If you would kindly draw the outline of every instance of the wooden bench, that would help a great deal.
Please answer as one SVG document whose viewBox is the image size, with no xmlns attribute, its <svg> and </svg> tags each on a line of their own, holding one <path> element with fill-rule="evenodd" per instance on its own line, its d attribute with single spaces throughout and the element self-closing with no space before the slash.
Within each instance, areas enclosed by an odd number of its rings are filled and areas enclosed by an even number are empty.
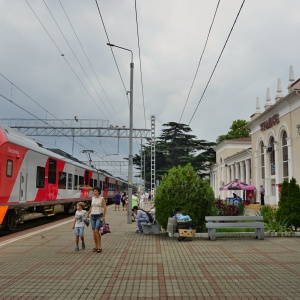
<svg viewBox="0 0 300 300">
<path fill-rule="evenodd" d="M 216 229 L 221 228 L 251 228 L 255 229 L 255 237 L 259 239 L 264 239 L 264 229 L 263 216 L 205 216 L 206 223 L 206 227 L 208 230 L 208 237 L 211 241 L 216 239 Z"/>
</svg>

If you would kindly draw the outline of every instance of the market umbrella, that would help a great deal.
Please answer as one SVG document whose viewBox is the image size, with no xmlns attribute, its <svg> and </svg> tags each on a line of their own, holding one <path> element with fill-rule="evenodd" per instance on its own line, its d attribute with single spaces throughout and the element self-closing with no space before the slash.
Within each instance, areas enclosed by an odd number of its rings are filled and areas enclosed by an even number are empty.
<svg viewBox="0 0 300 300">
<path fill-rule="evenodd" d="M 256 190 L 256 187 L 253 186 L 241 181 L 242 180 L 236 179 L 235 179 L 224 186 L 218 189 L 221 191 L 230 190 Z"/>
</svg>

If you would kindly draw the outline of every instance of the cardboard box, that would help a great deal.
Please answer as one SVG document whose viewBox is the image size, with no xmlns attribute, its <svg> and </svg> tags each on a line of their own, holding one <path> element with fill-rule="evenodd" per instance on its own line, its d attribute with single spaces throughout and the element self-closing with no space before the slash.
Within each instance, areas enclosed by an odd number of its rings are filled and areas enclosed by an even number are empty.
<svg viewBox="0 0 300 300">
<path fill-rule="evenodd" d="M 186 237 L 190 238 L 195 237 L 196 230 L 182 229 L 178 229 L 179 235 L 181 237 Z"/>
</svg>

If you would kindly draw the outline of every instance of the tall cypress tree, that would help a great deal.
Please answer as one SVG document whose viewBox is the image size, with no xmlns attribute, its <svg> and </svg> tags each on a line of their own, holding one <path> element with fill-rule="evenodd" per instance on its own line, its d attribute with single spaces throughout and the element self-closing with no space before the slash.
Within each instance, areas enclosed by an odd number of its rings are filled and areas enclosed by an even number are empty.
<svg viewBox="0 0 300 300">
<path fill-rule="evenodd" d="M 199 175 L 203 175 L 209 168 L 210 164 L 215 163 L 215 153 L 213 150 L 215 143 L 202 140 L 197 140 L 195 135 L 191 134 L 192 130 L 188 125 L 174 122 L 170 122 L 162 125 L 166 128 L 164 128 L 160 137 L 156 138 L 156 151 L 155 155 L 156 165 L 156 177 L 159 181 L 165 173 L 166 174 L 172 167 L 184 166 L 188 163 L 191 163 L 192 167 Z M 146 170 L 146 181 L 148 182 L 147 186 L 149 187 L 151 164 L 150 166 L 151 153 L 150 144 L 148 144 L 143 147 L 143 151 L 146 155 L 146 160 L 145 164 Z M 135 155 L 133 158 L 133 162 L 138 170 L 140 167 L 140 155 Z"/>
</svg>

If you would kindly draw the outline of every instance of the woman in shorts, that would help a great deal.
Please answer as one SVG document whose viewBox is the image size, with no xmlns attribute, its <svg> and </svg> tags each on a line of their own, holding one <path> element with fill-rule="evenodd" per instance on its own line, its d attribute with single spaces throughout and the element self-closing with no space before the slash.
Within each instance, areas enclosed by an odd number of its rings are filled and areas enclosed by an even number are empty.
<svg viewBox="0 0 300 300">
<path fill-rule="evenodd" d="M 106 211 L 107 209 L 105 200 L 101 195 L 101 190 L 99 187 L 95 187 L 93 191 L 94 195 L 94 197 L 92 197 L 92 201 L 91 206 L 87 214 L 87 217 L 90 217 L 92 230 L 93 232 L 93 236 L 95 247 L 93 248 L 93 252 L 101 253 L 102 251 L 101 240 L 101 236 L 99 231 L 102 224 L 105 220 Z"/>
</svg>

